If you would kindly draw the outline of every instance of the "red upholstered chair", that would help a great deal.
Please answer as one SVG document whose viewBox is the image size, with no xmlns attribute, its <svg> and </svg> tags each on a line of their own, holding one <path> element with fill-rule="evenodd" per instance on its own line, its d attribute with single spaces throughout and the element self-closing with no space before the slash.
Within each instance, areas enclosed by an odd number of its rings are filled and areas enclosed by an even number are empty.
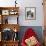
<svg viewBox="0 0 46 46">
<path fill-rule="evenodd" d="M 41 46 L 41 45 L 37 39 L 37 35 L 36 34 L 32 28 L 28 28 L 25 33 L 23 38 L 22 39 L 21 46 L 28 46 L 27 44 L 26 41 L 25 43 L 26 39 L 32 38 L 32 36 L 35 37 L 37 42 L 34 46 Z M 29 45 L 29 46 L 33 46 L 34 45 Z"/>
</svg>

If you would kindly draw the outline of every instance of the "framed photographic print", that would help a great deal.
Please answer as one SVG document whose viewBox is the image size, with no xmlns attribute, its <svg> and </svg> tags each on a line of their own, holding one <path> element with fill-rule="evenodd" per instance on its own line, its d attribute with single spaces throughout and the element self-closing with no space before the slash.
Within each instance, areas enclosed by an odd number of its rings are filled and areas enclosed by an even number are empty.
<svg viewBox="0 0 46 46">
<path fill-rule="evenodd" d="M 2 10 L 2 15 L 9 15 L 9 10 Z"/>
<path fill-rule="evenodd" d="M 25 18 L 28 20 L 35 20 L 36 18 L 36 8 L 34 7 L 26 7 L 25 10 L 25 15 L 26 13 Z"/>
</svg>

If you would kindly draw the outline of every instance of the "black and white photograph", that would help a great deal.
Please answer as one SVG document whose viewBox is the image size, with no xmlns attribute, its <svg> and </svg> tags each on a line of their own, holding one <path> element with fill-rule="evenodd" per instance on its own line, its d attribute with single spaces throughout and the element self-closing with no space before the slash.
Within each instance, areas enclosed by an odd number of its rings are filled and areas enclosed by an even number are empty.
<svg viewBox="0 0 46 46">
<path fill-rule="evenodd" d="M 26 13 L 24 14 L 26 14 L 25 17 L 27 20 L 35 20 L 36 18 L 36 8 L 34 7 L 26 7 L 25 10 Z"/>
</svg>

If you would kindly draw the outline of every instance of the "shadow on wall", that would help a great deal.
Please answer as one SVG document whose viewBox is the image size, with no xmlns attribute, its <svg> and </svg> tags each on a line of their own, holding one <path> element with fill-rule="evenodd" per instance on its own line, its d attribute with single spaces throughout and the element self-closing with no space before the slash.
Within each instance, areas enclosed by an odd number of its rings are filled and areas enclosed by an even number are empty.
<svg viewBox="0 0 46 46">
<path fill-rule="evenodd" d="M 20 29 L 19 35 L 20 43 L 22 39 L 26 30 L 29 28 L 32 28 L 36 33 L 40 42 L 43 43 L 43 31 L 41 26 L 21 26 Z"/>
</svg>

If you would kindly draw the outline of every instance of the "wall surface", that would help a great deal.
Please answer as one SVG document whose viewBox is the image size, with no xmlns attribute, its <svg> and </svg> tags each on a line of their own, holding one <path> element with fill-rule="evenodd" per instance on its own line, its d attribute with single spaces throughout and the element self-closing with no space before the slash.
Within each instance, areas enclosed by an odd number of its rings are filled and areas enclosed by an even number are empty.
<svg viewBox="0 0 46 46">
<path fill-rule="evenodd" d="M 19 19 L 20 20 L 19 23 L 20 23 L 20 25 L 22 25 L 22 26 L 43 26 L 43 6 L 42 6 L 42 0 L 32 0 L 30 1 L 30 0 L 24 0 L 25 1 L 21 0 L 21 4 L 20 4 L 21 6 L 20 6 L 20 18 Z M 25 14 L 27 14 L 25 13 L 25 7 L 36 7 L 36 20 L 25 20 Z M 23 2 L 22 1 L 23 1 Z M 21 20 L 20 19 L 21 19 Z"/>
<path fill-rule="evenodd" d="M 20 26 L 43 26 L 44 22 L 43 24 L 43 11 L 42 0 L 20 0 L 22 1 L 18 0 L 17 1 L 18 5 L 16 5 L 20 7 L 19 12 L 19 16 L 20 14 L 19 18 L 19 22 Z M 25 7 L 36 7 L 36 20 L 26 20 L 25 17 Z M 2 7 L 6 6 L 5 7 L 15 6 L 15 5 L 14 1 L 16 0 L 9 0 L 10 1 L 6 0 L 0 0 L 0 6 Z M 11 16 L 11 18 L 12 18 L 12 17 Z M 10 20 L 10 19 L 9 18 L 9 20 Z M 14 21 L 13 20 L 13 22 L 14 22 Z"/>
</svg>

